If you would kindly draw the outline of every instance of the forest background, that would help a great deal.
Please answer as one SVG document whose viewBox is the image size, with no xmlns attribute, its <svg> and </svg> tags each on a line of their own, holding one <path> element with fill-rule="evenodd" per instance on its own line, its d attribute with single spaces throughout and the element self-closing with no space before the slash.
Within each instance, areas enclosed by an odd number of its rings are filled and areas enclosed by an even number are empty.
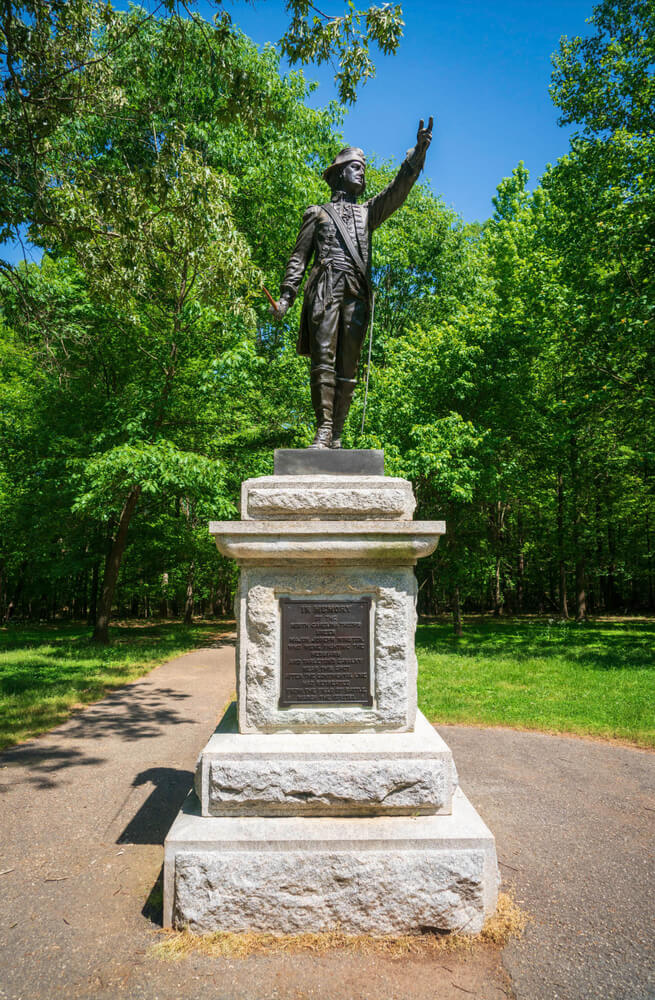
<svg viewBox="0 0 655 1000">
<path fill-rule="evenodd" d="M 241 480 L 271 473 L 274 447 L 306 447 L 313 428 L 306 364 L 295 352 L 299 306 L 273 325 L 260 287 L 277 288 L 304 208 L 327 197 L 320 172 L 342 146 L 340 105 L 312 110 L 305 102 L 311 87 L 299 71 L 281 76 L 275 49 L 260 50 L 232 26 L 220 4 L 213 22 L 172 3 L 157 16 L 138 7 L 124 13 L 88 0 L 30 3 L 2 5 L 0 40 L 4 87 L 0 95 L 0 240 L 24 235 L 45 252 L 39 264 L 0 263 L 0 611 L 4 620 L 86 618 L 104 643 L 111 616 L 230 615 L 237 570 L 217 553 L 206 531 L 209 518 L 236 518 Z M 587 38 L 561 41 L 550 91 L 564 123 L 576 127 L 568 153 L 530 190 L 522 163 L 498 185 L 492 219 L 468 225 L 425 186 L 416 185 L 405 207 L 377 232 L 374 249 L 375 325 L 366 420 L 362 431 L 363 386 L 353 404 L 344 444 L 385 449 L 386 472 L 412 480 L 421 519 L 445 518 L 449 531 L 435 554 L 418 565 L 420 612 L 452 611 L 458 632 L 463 611 L 531 612 L 583 619 L 590 613 L 655 610 L 653 560 L 655 221 L 655 9 L 644 0 L 605 0 L 595 7 Z M 295 63 L 334 57 L 342 102 L 351 100 L 371 69 L 368 42 L 393 52 L 401 37 L 399 8 L 386 6 L 360 19 L 351 6 L 345 20 L 316 20 L 310 4 L 293 2 L 283 51 Z M 392 166 L 372 163 L 367 170 L 368 193 L 375 193 L 394 175 Z"/>
</svg>

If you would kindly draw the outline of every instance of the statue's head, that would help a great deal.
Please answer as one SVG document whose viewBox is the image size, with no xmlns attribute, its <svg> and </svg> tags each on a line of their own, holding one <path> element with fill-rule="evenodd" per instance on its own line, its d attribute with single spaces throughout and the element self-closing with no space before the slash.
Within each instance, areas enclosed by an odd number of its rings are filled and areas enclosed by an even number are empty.
<svg viewBox="0 0 655 1000">
<path fill-rule="evenodd" d="M 333 192 L 340 190 L 355 196 L 363 194 L 365 190 L 365 177 L 366 161 L 363 151 L 356 147 L 346 147 L 336 156 L 333 162 L 323 173 L 323 177 Z"/>
</svg>

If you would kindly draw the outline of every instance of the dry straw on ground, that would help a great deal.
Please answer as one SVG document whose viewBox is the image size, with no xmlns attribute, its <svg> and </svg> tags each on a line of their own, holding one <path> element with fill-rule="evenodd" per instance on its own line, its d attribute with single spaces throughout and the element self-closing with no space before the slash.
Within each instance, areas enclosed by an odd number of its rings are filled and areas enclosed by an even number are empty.
<svg viewBox="0 0 655 1000">
<path fill-rule="evenodd" d="M 288 935 L 276 935 L 268 933 L 242 933 L 216 932 L 205 935 L 195 935 L 187 931 L 164 932 L 162 939 L 153 947 L 152 952 L 156 957 L 174 961 L 193 955 L 239 959 L 257 955 L 309 952 L 319 954 L 340 950 L 365 954 L 382 954 L 390 958 L 402 958 L 413 955 L 426 957 L 433 953 L 457 950 L 470 950 L 477 944 L 504 945 L 511 937 L 521 937 L 527 918 L 510 894 L 500 892 L 496 913 L 485 924 L 480 934 L 473 936 L 454 933 L 431 933 L 397 936 L 348 935 L 337 930 L 323 933 Z"/>
</svg>

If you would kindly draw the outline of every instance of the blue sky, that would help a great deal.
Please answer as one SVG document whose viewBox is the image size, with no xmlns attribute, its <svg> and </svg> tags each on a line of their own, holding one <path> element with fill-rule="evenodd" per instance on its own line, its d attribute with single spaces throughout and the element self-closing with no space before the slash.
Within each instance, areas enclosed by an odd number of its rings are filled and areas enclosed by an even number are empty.
<svg viewBox="0 0 655 1000">
<path fill-rule="evenodd" d="M 551 0 L 541 3 L 519 0 L 437 0 L 429 3 L 416 0 L 402 2 L 406 27 L 398 55 L 386 58 L 373 50 L 378 75 L 361 90 L 357 105 L 345 117 L 344 136 L 348 144 L 361 146 L 367 153 L 398 160 L 414 142 L 418 120 L 435 115 L 434 139 L 424 175 L 434 189 L 468 221 L 486 219 L 492 212 L 491 199 L 498 183 L 522 158 L 530 172 L 531 184 L 535 184 L 545 167 L 567 151 L 570 131 L 557 126 L 558 112 L 550 98 L 551 53 L 557 51 L 560 35 L 588 35 L 591 27 L 584 22 L 592 14 L 593 0 Z M 284 5 L 276 0 L 263 0 L 252 5 L 241 2 L 225 3 L 235 22 L 256 42 L 276 41 L 285 29 Z M 323 104 L 335 96 L 330 67 L 309 67 L 305 73 L 321 85 L 311 103 Z M 336 14 L 343 10 L 341 0 L 322 0 L 320 8 Z M 211 17 L 209 4 L 200 4 L 200 9 Z"/>
<path fill-rule="evenodd" d="M 566 153 L 570 131 L 557 126 L 557 111 L 548 94 L 551 70 L 550 55 L 557 50 L 560 35 L 588 34 L 593 0 L 548 0 L 544 3 L 520 0 L 440 0 L 406 0 L 402 3 L 406 27 L 398 55 L 388 58 L 372 49 L 378 75 L 359 92 L 357 104 L 345 114 L 344 133 L 346 143 L 363 147 L 367 154 L 398 162 L 414 142 L 419 118 L 435 117 L 434 137 L 424 174 L 434 190 L 467 221 L 484 220 L 492 213 L 491 199 L 499 182 L 522 158 L 530 172 L 531 184 L 535 184 L 547 164 Z M 257 0 L 253 2 L 225 0 L 233 20 L 258 44 L 279 40 L 288 21 L 282 0 Z M 320 83 L 311 104 L 322 105 L 336 97 L 331 68 L 308 66 L 305 74 Z M 321 8 L 336 14 L 343 10 L 342 0 L 322 0 Z M 217 7 L 201 1 L 196 9 L 210 19 Z M 17 248 L 3 255 L 19 260 L 23 253 Z M 358 0 L 361 7 L 374 0 Z"/>
</svg>

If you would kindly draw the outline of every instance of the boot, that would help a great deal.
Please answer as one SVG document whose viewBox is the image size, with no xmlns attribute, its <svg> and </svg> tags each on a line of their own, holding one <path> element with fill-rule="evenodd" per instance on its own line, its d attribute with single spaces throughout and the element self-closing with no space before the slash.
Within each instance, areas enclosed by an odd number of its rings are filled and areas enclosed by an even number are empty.
<svg viewBox="0 0 655 1000">
<path fill-rule="evenodd" d="M 313 443 L 308 447 L 313 448 L 330 448 L 332 440 L 332 431 L 333 411 L 335 395 L 336 376 L 333 369 L 317 368 L 310 373 L 311 397 L 317 423 L 317 430 Z"/>
<path fill-rule="evenodd" d="M 331 448 L 336 449 L 341 448 L 341 437 L 352 399 L 357 383 L 356 379 L 349 379 L 337 378 L 333 417 L 332 437 Z"/>
</svg>

